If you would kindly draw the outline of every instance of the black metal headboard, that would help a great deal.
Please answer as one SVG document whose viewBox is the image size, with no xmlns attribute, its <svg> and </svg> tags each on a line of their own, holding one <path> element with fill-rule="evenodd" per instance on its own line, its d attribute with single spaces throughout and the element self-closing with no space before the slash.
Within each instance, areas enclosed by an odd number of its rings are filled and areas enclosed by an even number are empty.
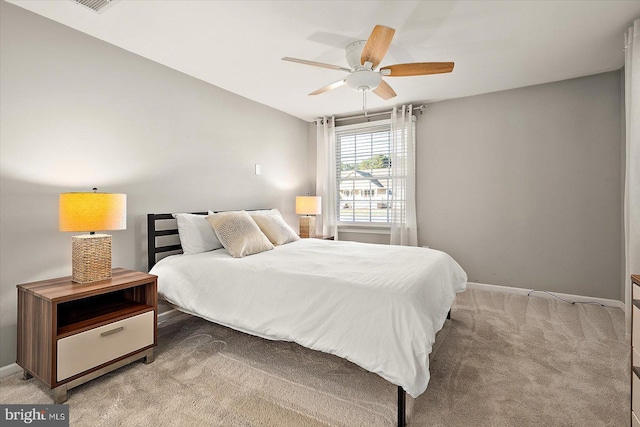
<svg viewBox="0 0 640 427">
<path fill-rule="evenodd" d="M 175 252 L 183 250 L 181 244 L 177 244 L 158 246 L 156 239 L 161 236 L 178 235 L 177 225 L 173 228 L 168 228 L 158 227 L 158 222 L 161 221 L 171 220 L 175 221 L 172 214 L 148 214 L 147 219 L 148 256 L 148 270 L 151 270 L 157 261 L 157 255 L 166 252 Z M 194 214 L 203 215 L 209 214 L 206 212 L 194 212 Z"/>
</svg>

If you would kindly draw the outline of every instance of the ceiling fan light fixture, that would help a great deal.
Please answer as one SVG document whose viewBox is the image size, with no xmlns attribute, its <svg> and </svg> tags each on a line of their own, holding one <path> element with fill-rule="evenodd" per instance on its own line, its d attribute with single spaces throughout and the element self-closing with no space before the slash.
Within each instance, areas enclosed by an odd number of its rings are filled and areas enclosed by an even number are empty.
<svg viewBox="0 0 640 427">
<path fill-rule="evenodd" d="M 356 71 L 350 74 L 346 78 L 346 82 L 349 87 L 355 90 L 360 91 L 367 91 L 376 89 L 380 85 L 381 81 L 381 77 L 379 73 L 368 70 L 362 70 L 360 71 Z"/>
</svg>

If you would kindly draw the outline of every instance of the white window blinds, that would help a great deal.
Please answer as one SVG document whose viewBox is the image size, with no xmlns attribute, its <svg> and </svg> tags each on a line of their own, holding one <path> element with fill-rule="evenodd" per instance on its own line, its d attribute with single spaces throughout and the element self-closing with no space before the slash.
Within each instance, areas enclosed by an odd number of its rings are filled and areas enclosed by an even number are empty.
<svg viewBox="0 0 640 427">
<path fill-rule="evenodd" d="M 393 194 L 391 168 L 391 132 L 389 119 L 372 123 L 348 126 L 336 127 L 336 163 L 337 217 L 339 222 L 380 223 L 389 223 L 391 203 L 402 203 L 401 199 L 392 201 Z"/>
</svg>

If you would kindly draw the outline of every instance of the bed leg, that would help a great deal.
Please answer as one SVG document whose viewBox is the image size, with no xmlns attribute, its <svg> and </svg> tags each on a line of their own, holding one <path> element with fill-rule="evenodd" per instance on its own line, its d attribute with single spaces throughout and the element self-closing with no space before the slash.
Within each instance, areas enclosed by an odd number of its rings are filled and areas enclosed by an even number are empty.
<svg viewBox="0 0 640 427">
<path fill-rule="evenodd" d="M 398 400 L 397 417 L 398 415 L 397 426 L 400 427 L 406 427 L 406 393 L 402 387 L 398 385 Z"/>
<path fill-rule="evenodd" d="M 451 317 L 451 310 L 449 310 L 447 315 L 447 319 L 449 319 L 450 321 Z"/>
</svg>

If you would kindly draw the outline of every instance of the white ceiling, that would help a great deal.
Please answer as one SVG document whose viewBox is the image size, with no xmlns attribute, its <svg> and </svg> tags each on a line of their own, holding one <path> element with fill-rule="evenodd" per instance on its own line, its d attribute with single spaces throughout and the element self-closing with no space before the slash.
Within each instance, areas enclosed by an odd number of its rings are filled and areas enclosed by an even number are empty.
<svg viewBox="0 0 640 427">
<path fill-rule="evenodd" d="M 410 62 L 453 61 L 456 69 L 450 74 L 412 77 L 386 77 L 399 96 L 385 101 L 370 93 L 367 98 L 368 109 L 373 110 L 409 103 L 419 103 L 461 97 L 555 81 L 619 69 L 624 65 L 623 34 L 636 18 L 640 18 L 640 1 L 263 1 L 119 0 L 99 14 L 69 0 L 6 0 L 12 3 L 132 52 L 245 97 L 308 121 L 319 116 L 362 112 L 362 95 L 344 86 L 319 96 L 307 96 L 309 92 L 345 77 L 343 72 L 281 61 L 281 57 L 288 56 L 345 66 L 344 47 L 352 41 L 367 39 L 374 25 L 380 24 L 396 28 L 396 34 L 388 53 L 381 65 Z"/>
</svg>

